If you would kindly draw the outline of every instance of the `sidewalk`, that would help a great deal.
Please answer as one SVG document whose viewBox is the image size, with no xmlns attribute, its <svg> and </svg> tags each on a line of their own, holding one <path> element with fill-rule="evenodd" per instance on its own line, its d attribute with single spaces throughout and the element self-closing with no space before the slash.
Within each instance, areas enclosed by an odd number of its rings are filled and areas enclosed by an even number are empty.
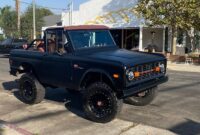
<svg viewBox="0 0 200 135">
<path fill-rule="evenodd" d="M 177 71 L 193 72 L 200 72 L 200 65 L 186 64 L 183 63 L 179 64 L 168 62 L 167 67 L 167 69 Z"/>
<path fill-rule="evenodd" d="M 54 135 L 81 135 L 79 134 L 86 135 L 104 135 L 102 134 L 111 135 L 169 135 L 176 135 L 169 131 L 162 129 L 152 127 L 123 120 L 119 119 L 116 119 L 109 123 L 103 124 L 95 123 L 84 119 L 74 114 L 66 109 L 63 104 L 58 104 L 46 101 L 44 101 L 40 104 L 31 106 L 25 105 L 19 101 L 11 94 L 0 91 L 0 100 L 1 98 L 0 107 L 0 135 L 29 135 L 34 134 L 41 135 L 39 134 Z M 1 122 L 5 120 L 7 122 Z"/>
<path fill-rule="evenodd" d="M 177 135 L 168 131 L 148 126 L 142 125 L 141 124 L 127 130 L 121 130 L 121 132 L 119 133 L 116 132 L 116 134 L 114 132 L 113 135 L 175 135 Z M 0 135 L 35 135 L 29 132 L 19 128 L 15 129 L 14 127 L 14 129 L 7 126 L 3 125 L 0 124 Z M 78 134 L 85 135 L 92 135 L 94 133 L 96 135 L 105 135 L 103 134 L 110 135 L 105 132 L 98 132 L 98 130 L 94 130 L 97 132 L 93 133 L 95 132 L 90 133 L 92 132 L 90 131 L 95 129 L 93 129 L 89 130 L 81 131 L 81 132 L 77 130 L 79 132 L 73 132 L 69 133 L 65 132 L 64 134 L 69 135 L 80 135 Z M 109 129 L 109 130 L 113 130 L 114 128 L 113 126 L 113 129 Z M 37 134 L 40 135 L 40 133 Z"/>
</svg>

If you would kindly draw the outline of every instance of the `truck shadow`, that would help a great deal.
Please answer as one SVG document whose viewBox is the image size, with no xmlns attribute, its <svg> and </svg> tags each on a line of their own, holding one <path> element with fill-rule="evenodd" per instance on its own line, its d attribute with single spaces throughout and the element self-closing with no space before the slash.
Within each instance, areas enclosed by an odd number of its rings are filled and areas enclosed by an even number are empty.
<svg viewBox="0 0 200 135">
<path fill-rule="evenodd" d="M 78 116 L 85 118 L 84 111 L 83 112 L 82 96 L 80 92 L 74 91 L 70 91 L 63 89 L 52 89 L 48 88 L 47 90 L 46 88 L 46 94 L 45 99 L 47 100 L 54 101 L 58 103 L 64 103 L 64 104 L 66 108 L 66 109 L 70 111 Z"/>
<path fill-rule="evenodd" d="M 190 135 L 188 134 L 193 135 L 199 135 L 200 133 L 200 123 L 194 121 L 189 119 L 186 119 L 186 121 L 182 123 L 178 124 L 171 128 L 169 130 L 177 134 L 184 135 Z"/>
<path fill-rule="evenodd" d="M 0 58 L 9 58 L 10 55 L 8 54 L 4 54 L 0 53 Z"/>
<path fill-rule="evenodd" d="M 46 91 L 45 100 L 47 100 L 53 103 L 60 104 L 64 104 L 65 108 L 76 115 L 85 119 L 86 119 L 84 113 L 83 109 L 82 98 L 81 93 L 75 91 L 71 92 L 73 91 L 68 92 L 70 91 L 63 89 L 55 89 L 47 88 Z M 13 93 L 13 94 L 18 100 L 22 101 L 19 94 L 19 90 L 18 80 L 14 80 L 16 81 L 4 82 L 2 83 L 4 90 L 8 92 Z"/>
</svg>

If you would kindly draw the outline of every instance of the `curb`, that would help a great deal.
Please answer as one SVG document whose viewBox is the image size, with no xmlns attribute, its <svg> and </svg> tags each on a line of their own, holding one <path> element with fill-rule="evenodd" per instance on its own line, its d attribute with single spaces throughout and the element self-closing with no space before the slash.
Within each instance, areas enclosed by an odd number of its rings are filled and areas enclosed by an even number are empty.
<svg viewBox="0 0 200 135">
<path fill-rule="evenodd" d="M 15 125 L 11 124 L 3 123 L 4 124 L 0 124 L 0 135 L 34 135 L 32 133 L 24 129 L 20 128 Z"/>
</svg>

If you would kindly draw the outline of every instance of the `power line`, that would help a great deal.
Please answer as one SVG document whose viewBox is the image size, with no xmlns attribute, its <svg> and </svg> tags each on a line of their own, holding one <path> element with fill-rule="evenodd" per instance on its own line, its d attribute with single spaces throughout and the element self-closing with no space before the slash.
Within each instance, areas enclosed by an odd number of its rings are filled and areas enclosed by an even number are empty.
<svg viewBox="0 0 200 135">
<path fill-rule="evenodd" d="M 60 8 L 56 8 L 50 7 L 41 6 L 37 6 L 40 7 L 49 9 L 58 10 L 63 10 L 61 11 L 66 10 L 68 10 L 63 8 L 64 9 Z"/>
<path fill-rule="evenodd" d="M 49 9 L 63 11 L 68 9 L 62 8 L 58 8 L 52 7 L 42 6 L 37 4 L 37 7 Z M 24 2 L 26 1 L 19 0 L 20 2 L 21 3 L 27 5 L 32 5 L 32 3 Z M 12 0 L 14 1 L 16 0 Z"/>
</svg>

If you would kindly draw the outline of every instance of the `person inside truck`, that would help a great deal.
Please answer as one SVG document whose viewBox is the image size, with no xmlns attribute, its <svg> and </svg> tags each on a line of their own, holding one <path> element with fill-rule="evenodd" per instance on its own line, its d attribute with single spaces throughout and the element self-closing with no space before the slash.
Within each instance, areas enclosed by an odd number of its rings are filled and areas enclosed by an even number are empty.
<svg viewBox="0 0 200 135">
<path fill-rule="evenodd" d="M 44 46 L 44 42 L 42 40 L 38 40 L 36 43 L 37 50 L 40 52 L 45 52 Z"/>
<path fill-rule="evenodd" d="M 56 45 L 55 47 L 55 41 L 51 39 L 48 39 L 48 52 L 51 53 L 55 52 Z"/>
</svg>

